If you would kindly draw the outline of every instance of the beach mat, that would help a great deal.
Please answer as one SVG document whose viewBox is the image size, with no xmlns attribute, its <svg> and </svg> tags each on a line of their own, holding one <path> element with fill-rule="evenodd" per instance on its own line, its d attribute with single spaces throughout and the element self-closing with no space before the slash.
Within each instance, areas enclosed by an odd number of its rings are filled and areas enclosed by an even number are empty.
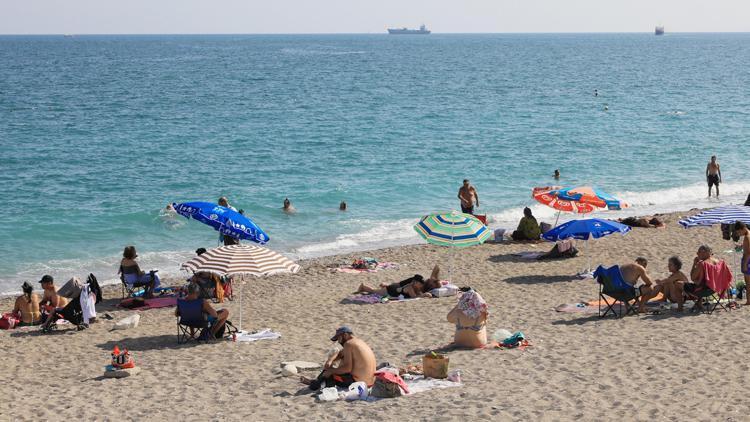
<svg viewBox="0 0 750 422">
<path fill-rule="evenodd" d="M 118 305 L 118 307 L 134 310 L 145 310 L 161 308 L 170 307 L 176 306 L 177 302 L 177 296 L 164 296 L 148 299 L 143 299 L 143 305 L 134 307 L 127 306 L 129 304 L 136 300 L 136 298 L 128 298 L 121 301 Z"/>
</svg>

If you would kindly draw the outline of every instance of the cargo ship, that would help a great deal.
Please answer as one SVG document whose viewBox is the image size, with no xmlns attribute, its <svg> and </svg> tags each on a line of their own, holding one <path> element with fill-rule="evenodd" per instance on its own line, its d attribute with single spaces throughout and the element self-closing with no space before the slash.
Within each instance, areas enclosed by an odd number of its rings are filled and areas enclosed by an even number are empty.
<svg viewBox="0 0 750 422">
<path fill-rule="evenodd" d="M 426 35 L 432 32 L 425 27 L 424 23 L 419 29 L 397 28 L 388 28 L 388 33 L 394 35 L 406 34 L 411 35 Z"/>
<path fill-rule="evenodd" d="M 655 29 L 655 35 L 664 35 L 664 26 L 656 26 Z"/>
</svg>

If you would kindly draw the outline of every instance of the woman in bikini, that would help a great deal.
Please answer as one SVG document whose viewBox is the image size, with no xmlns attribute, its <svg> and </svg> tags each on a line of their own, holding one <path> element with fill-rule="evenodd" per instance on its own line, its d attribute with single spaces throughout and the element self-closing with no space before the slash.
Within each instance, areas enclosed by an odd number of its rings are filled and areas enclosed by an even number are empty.
<svg viewBox="0 0 750 422">
<path fill-rule="evenodd" d="M 473 290 L 469 290 L 461 295 L 457 305 L 448 313 L 447 318 L 448 322 L 455 324 L 454 346 L 469 348 L 481 348 L 487 343 L 486 322 L 489 314 L 488 307 L 486 303 L 479 293 Z"/>
<path fill-rule="evenodd" d="M 17 326 L 29 326 L 41 324 L 40 299 L 39 295 L 33 292 L 33 286 L 27 282 L 24 282 L 22 286 L 23 294 L 16 298 L 13 313 L 20 315 L 21 322 Z"/>
</svg>

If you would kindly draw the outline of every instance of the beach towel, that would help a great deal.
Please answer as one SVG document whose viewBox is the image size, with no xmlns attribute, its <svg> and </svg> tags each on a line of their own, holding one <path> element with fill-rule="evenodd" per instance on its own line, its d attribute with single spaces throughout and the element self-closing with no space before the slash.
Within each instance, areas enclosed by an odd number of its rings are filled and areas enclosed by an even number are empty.
<svg viewBox="0 0 750 422">
<path fill-rule="evenodd" d="M 138 306 L 137 304 L 142 301 L 138 298 L 128 298 L 121 301 L 118 306 L 129 309 L 146 310 L 153 309 L 176 306 L 177 302 L 177 296 L 163 296 L 149 299 L 142 299 L 143 305 Z M 133 306 L 135 303 L 137 306 Z"/>
<path fill-rule="evenodd" d="M 264 329 L 256 333 L 240 332 L 236 333 L 236 338 L 228 338 L 229 341 L 244 342 L 253 342 L 266 339 L 270 340 L 277 339 L 281 337 L 281 333 L 274 332 L 269 329 Z"/>
<path fill-rule="evenodd" d="M 444 379 L 440 379 L 426 378 L 421 375 L 405 375 L 403 380 L 406 386 L 408 393 L 404 392 L 404 396 L 410 396 L 432 390 L 439 389 L 460 387 L 464 384 Z M 348 392 L 348 388 L 342 388 L 340 386 L 337 390 L 340 398 L 346 396 Z M 372 402 L 388 399 L 369 396 L 363 401 Z"/>
<path fill-rule="evenodd" d="M 729 286 L 733 280 L 733 276 L 731 271 L 726 264 L 726 262 L 722 260 L 717 264 L 713 264 L 704 261 L 702 264 L 703 268 L 704 280 L 706 286 L 717 293 L 723 293 Z"/>
<path fill-rule="evenodd" d="M 336 272 L 356 274 L 365 273 L 371 273 L 376 272 L 382 269 L 394 269 L 399 267 L 398 263 L 390 262 L 380 262 L 373 268 L 353 268 L 349 265 L 339 267 L 330 269 L 332 272 Z"/>
<path fill-rule="evenodd" d="M 420 298 L 401 298 L 403 299 L 388 297 L 384 302 L 382 297 L 376 294 L 354 294 L 349 296 L 342 301 L 343 303 L 356 304 L 371 304 L 382 303 L 399 302 L 403 302 L 417 300 Z"/>
</svg>

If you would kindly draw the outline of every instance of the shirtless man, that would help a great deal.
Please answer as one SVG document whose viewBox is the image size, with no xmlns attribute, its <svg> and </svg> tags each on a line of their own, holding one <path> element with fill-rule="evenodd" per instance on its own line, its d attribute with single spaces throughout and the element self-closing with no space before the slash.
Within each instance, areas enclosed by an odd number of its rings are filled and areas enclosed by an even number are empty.
<svg viewBox="0 0 750 422">
<path fill-rule="evenodd" d="M 653 282 L 648 275 L 646 271 L 647 262 L 646 258 L 638 257 L 634 263 L 622 265 L 620 267 L 621 273 L 625 282 L 635 287 L 640 278 L 645 284 L 640 287 L 640 296 L 638 300 L 639 304 L 639 313 L 645 312 L 645 307 L 649 297 L 653 297 L 654 293 Z"/>
<path fill-rule="evenodd" d="M 40 281 L 42 287 L 44 291 L 40 306 L 48 312 L 46 313 L 51 313 L 56 309 L 62 309 L 68 302 L 67 298 L 59 295 L 55 286 L 54 283 L 53 277 L 49 275 L 44 275 Z"/>
<path fill-rule="evenodd" d="M 478 194 L 474 186 L 471 185 L 469 179 L 463 179 L 463 186 L 459 189 L 458 196 L 460 200 L 462 213 L 471 214 L 473 215 L 475 205 L 479 208 L 479 201 Z"/>
<path fill-rule="evenodd" d="M 742 258 L 740 262 L 741 271 L 744 277 L 745 285 L 750 286 L 750 231 L 745 223 L 737 221 L 734 226 L 735 235 L 743 238 L 742 243 Z M 750 297 L 748 297 L 745 305 L 750 305 Z"/>
<path fill-rule="evenodd" d="M 328 387 L 335 386 L 345 388 L 355 382 L 362 381 L 369 386 L 373 385 L 375 380 L 376 360 L 371 348 L 361 339 L 354 337 L 353 332 L 349 327 L 343 326 L 337 329 L 330 341 L 337 341 L 344 347 L 341 351 L 334 355 L 326 361 L 323 372 L 315 379 L 309 379 L 301 376 L 301 382 L 309 386 L 311 390 L 318 390 L 323 386 Z M 333 366 L 337 361 L 339 366 Z"/>
<path fill-rule="evenodd" d="M 716 187 L 716 196 L 718 199 L 719 193 L 719 185 L 722 181 L 720 166 L 717 161 L 717 156 L 712 156 L 710 161 L 707 165 L 706 172 L 707 181 L 708 185 L 708 196 L 711 197 L 711 189 L 714 184 Z"/>
</svg>

